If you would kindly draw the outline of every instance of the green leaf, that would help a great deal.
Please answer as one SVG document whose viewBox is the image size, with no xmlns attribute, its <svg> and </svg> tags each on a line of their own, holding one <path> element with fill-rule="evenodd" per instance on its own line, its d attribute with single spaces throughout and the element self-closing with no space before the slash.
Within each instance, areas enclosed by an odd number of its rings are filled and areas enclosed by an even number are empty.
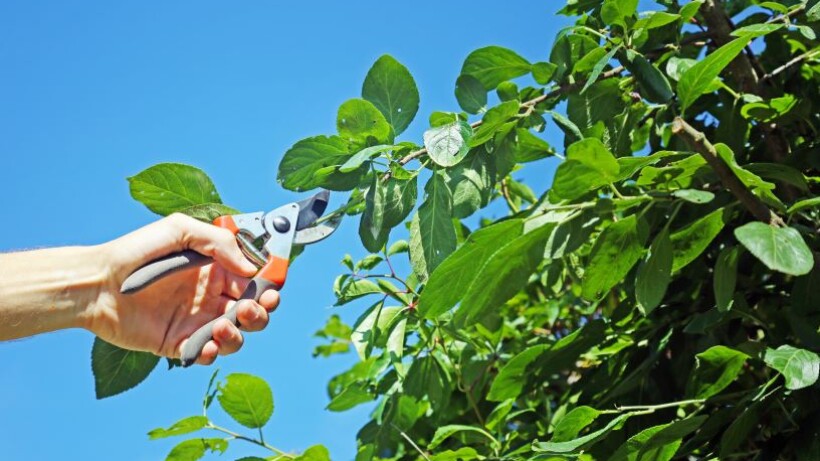
<svg viewBox="0 0 820 461">
<path fill-rule="evenodd" d="M 337 131 L 341 137 L 355 144 L 364 146 L 369 144 L 368 139 L 372 138 L 378 143 L 385 143 L 391 141 L 391 127 L 381 112 L 369 101 L 362 99 L 350 99 L 340 106 L 337 116 Z"/>
<path fill-rule="evenodd" d="M 460 74 L 471 75 L 480 81 L 486 91 L 494 90 L 501 82 L 515 78 L 530 72 L 531 64 L 525 59 L 513 51 L 499 46 L 489 46 L 472 51 L 464 61 Z"/>
<path fill-rule="evenodd" d="M 463 301 L 455 313 L 453 320 L 457 325 L 466 325 L 474 321 L 492 307 L 500 306 L 511 298 L 520 290 L 525 287 L 531 274 L 537 269 L 543 258 L 546 242 L 554 228 L 554 224 L 550 223 L 529 231 L 525 227 L 524 234 L 509 240 L 496 243 L 497 250 L 485 260 L 472 262 L 481 266 L 473 281 L 464 293 Z"/>
<path fill-rule="evenodd" d="M 95 338 L 92 350 L 92 371 L 94 375 L 96 398 L 101 399 L 115 395 L 130 389 L 143 381 L 155 367 L 159 361 L 159 356 L 146 352 L 127 350 L 109 343 L 99 338 Z"/>
<path fill-rule="evenodd" d="M 434 318 L 449 310 L 463 297 L 464 293 L 474 281 L 480 270 L 480 266 L 475 261 L 487 261 L 499 248 L 499 242 L 510 241 L 522 234 L 523 230 L 523 220 L 514 219 L 500 222 L 477 230 L 470 235 L 462 246 L 448 257 L 441 264 L 431 275 L 419 298 L 418 309 L 419 314 L 428 318 Z"/>
<path fill-rule="evenodd" d="M 574 408 L 558 421 L 553 431 L 552 442 L 562 442 L 572 440 L 585 428 L 595 421 L 601 412 L 589 406 L 579 406 Z"/>
<path fill-rule="evenodd" d="M 738 259 L 740 254 L 740 247 L 727 247 L 722 250 L 718 256 L 714 269 L 713 284 L 714 295 L 717 308 L 720 312 L 725 312 L 731 309 L 736 285 Z"/>
<path fill-rule="evenodd" d="M 256 376 L 242 373 L 232 373 L 225 377 L 226 385 L 219 385 L 218 401 L 225 412 L 241 425 L 250 428 L 261 428 L 267 423 L 273 412 L 274 408 L 273 396 L 270 388 L 266 381 Z"/>
<path fill-rule="evenodd" d="M 673 258 L 672 273 L 676 272 L 683 268 L 696 259 L 709 245 L 724 227 L 725 219 L 725 210 L 722 208 L 715 210 L 683 228 L 672 234 L 671 239 L 673 250 Z"/>
<path fill-rule="evenodd" d="M 696 399 L 706 399 L 718 394 L 732 383 L 739 374 L 748 358 L 747 354 L 724 346 L 718 345 L 696 355 L 696 366 L 692 374 L 686 393 Z"/>
<path fill-rule="evenodd" d="M 681 77 L 677 87 L 678 96 L 680 100 L 682 112 L 686 110 L 694 101 L 704 93 L 711 83 L 721 72 L 748 44 L 751 40 L 751 36 L 746 36 L 734 40 L 722 46 L 704 59 L 698 62 L 685 72 Z"/>
<path fill-rule="evenodd" d="M 148 433 L 149 439 L 153 440 L 173 436 L 181 435 L 193 432 L 204 428 L 208 423 L 207 417 L 203 416 L 192 416 L 183 419 L 175 423 L 167 429 L 159 428 L 152 430 Z"/>
<path fill-rule="evenodd" d="M 588 138 L 570 145 L 566 152 L 566 160 L 559 165 L 555 173 L 552 188 L 552 192 L 564 199 L 573 200 L 598 188 L 615 181 L 620 168 L 616 159 L 600 140 L 593 138 Z"/>
<path fill-rule="evenodd" d="M 474 448 L 468 447 L 462 447 L 457 450 L 444 450 L 430 456 L 430 461 L 471 461 L 477 459 L 482 459 L 482 457 L 478 454 Z"/>
<path fill-rule="evenodd" d="M 286 189 L 298 191 L 308 190 L 322 187 L 334 190 L 349 190 L 359 185 L 364 170 L 347 173 L 338 172 L 335 167 L 343 164 L 353 155 L 349 151 L 350 144 L 342 138 L 337 136 L 318 136 L 300 140 L 289 149 L 285 154 L 279 165 L 277 177 L 277 181 Z"/>
<path fill-rule="evenodd" d="M 546 141 L 524 128 L 517 128 L 516 131 L 517 142 L 515 154 L 515 161 L 518 163 L 523 163 L 535 161 L 544 158 L 555 155 L 555 150 Z"/>
<path fill-rule="evenodd" d="M 347 387 L 339 394 L 334 397 L 325 409 L 332 411 L 337 412 L 345 411 L 364 403 L 372 401 L 376 397 L 365 384 L 359 383 L 353 383 Z"/>
<path fill-rule="evenodd" d="M 785 208 L 781 201 L 772 192 L 775 188 L 775 184 L 765 181 L 760 177 L 752 172 L 742 167 L 738 164 L 733 151 L 726 145 L 722 143 L 716 143 L 715 149 L 720 157 L 730 168 L 745 186 L 751 190 L 768 204 L 778 209 L 783 209 Z"/>
<path fill-rule="evenodd" d="M 410 366 L 403 384 L 403 388 L 406 394 L 419 399 L 427 397 L 434 411 L 439 411 L 443 409 L 450 398 L 452 391 L 452 385 L 449 375 L 434 356 L 429 355 L 415 359 Z"/>
<path fill-rule="evenodd" d="M 681 18 L 681 22 L 685 24 L 689 22 L 698 12 L 700 8 L 704 2 L 703 0 L 694 0 L 682 6 L 680 12 Z"/>
<path fill-rule="evenodd" d="M 605 340 L 605 329 L 602 321 L 596 320 L 588 323 L 551 345 L 543 344 L 532 346 L 519 353 L 503 366 L 494 380 L 486 399 L 493 401 L 501 401 L 519 397 L 530 375 L 535 374 L 533 379 L 537 382 L 542 382 L 551 378 L 551 376 L 573 366 L 581 354 L 598 345 Z"/>
<path fill-rule="evenodd" d="M 518 114 L 520 104 L 515 100 L 504 102 L 488 110 L 484 115 L 482 119 L 482 123 L 476 130 L 474 135 L 468 142 L 471 148 L 485 143 L 494 137 L 507 123 L 507 122 Z"/>
<path fill-rule="evenodd" d="M 812 22 L 820 21 L 820 2 L 809 0 L 809 6 L 806 12 L 806 16 L 809 21 Z M 813 5 L 810 4 L 813 3 Z"/>
<path fill-rule="evenodd" d="M 184 441 L 175 446 L 167 456 L 165 461 L 195 461 L 200 459 L 205 455 L 206 451 L 224 453 L 228 446 L 228 442 L 226 439 L 214 438 L 198 438 Z"/>
<path fill-rule="evenodd" d="M 812 253 L 798 231 L 790 227 L 779 228 L 760 222 L 750 222 L 734 230 L 734 235 L 750 252 L 770 269 L 792 275 L 803 275 L 810 272 L 814 264 L 814 259 Z"/>
<path fill-rule="evenodd" d="M 585 272 L 582 284 L 582 296 L 589 300 L 598 300 L 607 294 L 611 288 L 621 281 L 640 258 L 643 253 L 644 238 L 639 230 L 639 222 L 635 215 L 631 215 L 606 227 L 597 238 L 590 254 L 590 259 Z"/>
<path fill-rule="evenodd" d="M 787 213 L 790 215 L 808 208 L 820 207 L 820 197 L 815 197 L 813 198 L 805 199 L 797 202 L 788 208 Z"/>
<path fill-rule="evenodd" d="M 595 63 L 585 84 L 580 93 L 584 93 L 591 86 L 595 83 L 603 70 L 606 66 L 613 58 L 616 53 L 621 50 L 622 45 L 612 47 L 610 51 L 606 53 Z M 593 55 L 590 52 L 587 56 Z"/>
<path fill-rule="evenodd" d="M 737 37 L 746 37 L 757 38 L 776 31 L 785 26 L 781 23 L 774 23 L 772 24 L 752 24 L 738 28 L 732 31 L 731 35 Z"/>
<path fill-rule="evenodd" d="M 400 253 L 409 253 L 409 243 L 405 240 L 398 240 L 389 247 L 387 251 L 387 257 Z"/>
<path fill-rule="evenodd" d="M 214 185 L 208 176 L 201 170 L 192 166 L 176 163 L 161 163 L 144 170 L 136 175 L 128 178 L 131 196 L 152 211 L 163 216 L 189 208 L 195 205 L 214 203 L 222 203 Z"/>
<path fill-rule="evenodd" d="M 557 38 L 551 51 L 549 61 L 557 66 L 552 78 L 557 82 L 562 82 L 570 75 L 574 65 L 590 52 L 595 49 L 599 48 L 598 42 L 587 35 L 581 34 L 563 34 Z"/>
<path fill-rule="evenodd" d="M 411 222 L 410 231 L 410 256 L 414 271 L 422 280 L 426 280 L 429 275 L 456 248 L 456 238 L 455 229 L 452 222 L 452 198 L 451 193 L 442 175 L 434 174 L 425 186 L 425 198 Z"/>
<path fill-rule="evenodd" d="M 438 165 L 448 167 L 453 166 L 460 162 L 466 156 L 469 151 L 469 142 L 473 134 L 472 128 L 465 122 L 459 121 L 438 127 L 432 128 L 424 132 L 423 137 L 425 147 L 430 158 Z"/>
<path fill-rule="evenodd" d="M 379 176 L 374 175 L 365 198 L 365 209 L 360 221 L 359 232 L 360 237 L 366 249 L 371 252 L 379 252 L 387 242 L 391 229 L 401 223 L 410 213 L 415 205 L 417 194 L 417 180 L 415 176 L 410 180 L 398 180 L 392 177 L 383 182 Z"/>
<path fill-rule="evenodd" d="M 785 377 L 787 389 L 796 390 L 811 386 L 818 380 L 818 374 L 820 371 L 820 358 L 816 353 L 788 345 L 783 345 L 775 349 L 767 348 L 764 358 L 765 363 L 779 372 Z"/>
<path fill-rule="evenodd" d="M 379 145 L 373 146 L 361 150 L 352 156 L 343 164 L 339 168 L 338 172 L 347 173 L 352 172 L 358 169 L 365 162 L 369 160 L 376 155 L 386 151 L 392 150 L 396 148 L 396 146 L 390 145 Z"/>
<path fill-rule="evenodd" d="M 534 79 L 537 83 L 541 85 L 548 85 L 558 66 L 550 62 L 538 62 L 534 64 L 533 63 L 531 71 Z"/>
<path fill-rule="evenodd" d="M 642 55 L 629 50 L 626 53 L 627 58 L 623 62 L 637 82 L 641 91 L 641 95 L 650 101 L 655 103 L 664 104 L 671 100 L 674 96 L 671 86 L 664 74 L 647 59 Z"/>
<path fill-rule="evenodd" d="M 740 112 L 743 117 L 748 119 L 752 119 L 766 123 L 774 122 L 788 114 L 797 107 L 799 102 L 797 98 L 790 94 L 768 100 L 754 101 L 743 104 Z"/>
<path fill-rule="evenodd" d="M 652 11 L 647 13 L 647 15 L 642 17 L 634 23 L 633 29 L 644 29 L 649 30 L 665 26 L 680 19 L 681 15 L 660 11 Z"/>
<path fill-rule="evenodd" d="M 381 293 L 381 289 L 373 282 L 367 279 L 349 279 L 334 292 L 338 299 L 335 305 L 338 306 L 342 305 L 359 298 L 370 294 Z"/>
<path fill-rule="evenodd" d="M 301 455 L 291 459 L 291 461 L 330 461 L 330 457 L 328 449 L 322 445 L 314 445 L 305 450 Z"/>
<path fill-rule="evenodd" d="M 605 0 L 601 9 L 601 19 L 608 25 L 616 24 L 625 25 L 625 18 L 631 18 L 636 12 L 639 0 Z"/>
<path fill-rule="evenodd" d="M 624 423 L 629 418 L 635 413 L 624 413 L 611 420 L 607 425 L 600 429 L 578 438 L 569 441 L 555 442 L 534 442 L 532 446 L 532 450 L 539 453 L 552 454 L 556 454 L 575 453 L 582 447 L 593 444 Z"/>
<path fill-rule="evenodd" d="M 438 428 L 428 446 L 428 450 L 433 450 L 448 438 L 457 433 L 462 432 L 471 432 L 480 434 L 489 439 L 494 446 L 500 446 L 499 442 L 490 434 L 486 431 L 480 428 L 472 426 L 455 424 L 443 426 Z"/>
<path fill-rule="evenodd" d="M 681 199 L 691 203 L 699 204 L 703 204 L 711 202 L 715 196 L 712 192 L 693 189 L 680 189 L 672 192 L 671 194 L 673 197 Z"/>
<path fill-rule="evenodd" d="M 362 97 L 373 104 L 384 116 L 393 129 L 395 135 L 401 134 L 410 124 L 418 111 L 419 103 L 419 94 L 415 81 L 407 68 L 391 56 L 385 54 L 376 61 L 368 72 L 362 87 Z"/>
<path fill-rule="evenodd" d="M 642 443 L 635 459 L 639 460 L 668 461 L 674 456 L 681 444 L 683 438 L 695 431 L 707 420 L 708 416 L 694 416 L 666 425 L 660 426 L 658 430 L 652 432 L 649 436 L 645 443 Z"/>
<path fill-rule="evenodd" d="M 204 204 L 196 205 L 178 211 L 181 213 L 190 216 L 201 221 L 211 223 L 216 218 L 220 216 L 236 214 L 239 213 L 238 210 L 222 204 L 216 203 L 208 203 Z"/>
<path fill-rule="evenodd" d="M 476 114 L 482 111 L 485 107 L 487 103 L 487 91 L 479 80 L 471 75 L 465 74 L 461 74 L 456 81 L 455 95 L 459 105 L 464 111 L 472 114 Z"/>
<path fill-rule="evenodd" d="M 460 219 L 466 218 L 479 209 L 487 205 L 491 198 L 493 187 L 489 163 L 492 159 L 482 150 L 474 154 L 469 161 L 463 162 L 443 172 L 449 178 L 447 182 L 453 196 L 453 217 Z"/>
<path fill-rule="evenodd" d="M 639 305 L 646 316 L 661 303 L 671 279 L 672 259 L 672 246 L 667 227 L 664 228 L 653 241 L 645 258 L 638 267 L 635 284 L 635 295 Z"/>
</svg>

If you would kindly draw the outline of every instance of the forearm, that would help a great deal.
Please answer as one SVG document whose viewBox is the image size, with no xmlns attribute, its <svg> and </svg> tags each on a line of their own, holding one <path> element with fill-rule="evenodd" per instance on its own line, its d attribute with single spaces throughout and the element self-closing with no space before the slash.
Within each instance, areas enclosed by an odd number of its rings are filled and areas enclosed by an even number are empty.
<svg viewBox="0 0 820 461">
<path fill-rule="evenodd" d="M 102 246 L 89 247 L 67 247 L 0 254 L 0 340 L 14 339 L 65 328 L 86 327 L 88 322 L 87 313 L 98 300 L 108 277 L 108 267 Z"/>
</svg>

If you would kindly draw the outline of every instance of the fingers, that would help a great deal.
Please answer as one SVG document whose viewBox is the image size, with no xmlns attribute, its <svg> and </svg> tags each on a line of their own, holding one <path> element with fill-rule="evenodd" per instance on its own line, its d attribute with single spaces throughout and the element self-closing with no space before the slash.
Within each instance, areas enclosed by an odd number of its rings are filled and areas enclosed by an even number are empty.
<svg viewBox="0 0 820 461">
<path fill-rule="evenodd" d="M 174 213 L 167 218 L 168 222 L 173 226 L 179 234 L 183 248 L 192 249 L 205 255 L 210 256 L 229 271 L 240 275 L 247 276 L 253 275 L 257 269 L 251 262 L 246 259 L 239 247 L 233 234 L 228 230 L 205 223 L 178 213 Z"/>
<path fill-rule="evenodd" d="M 212 340 L 207 342 L 203 348 L 196 362 L 197 364 L 206 365 L 212 364 L 219 355 L 228 355 L 239 351 L 244 343 L 244 339 L 240 329 L 249 332 L 261 331 L 269 324 L 269 311 L 275 310 L 279 303 L 279 293 L 274 290 L 267 290 L 260 298 L 260 303 L 250 300 L 239 300 L 234 306 L 240 327 L 235 326 L 229 319 L 221 319 L 212 326 Z M 231 302 L 227 300 L 226 305 Z"/>
</svg>

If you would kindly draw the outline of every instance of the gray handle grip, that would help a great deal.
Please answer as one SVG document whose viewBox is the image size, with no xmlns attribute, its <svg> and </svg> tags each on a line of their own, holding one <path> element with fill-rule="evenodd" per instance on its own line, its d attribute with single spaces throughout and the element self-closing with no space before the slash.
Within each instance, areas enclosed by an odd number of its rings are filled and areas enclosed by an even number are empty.
<svg viewBox="0 0 820 461">
<path fill-rule="evenodd" d="M 213 261 L 211 257 L 203 255 L 193 250 L 185 250 L 155 260 L 141 267 L 131 274 L 123 283 L 121 287 L 121 293 L 126 294 L 130 294 L 139 291 L 164 276 L 187 268 L 203 266 Z"/>
<path fill-rule="evenodd" d="M 222 318 L 226 318 L 234 324 L 238 326 L 236 310 L 236 303 L 221 316 L 209 322 L 201 327 L 189 337 L 182 349 L 181 354 L 181 360 L 183 367 L 187 367 L 193 364 L 197 359 L 206 343 L 212 339 L 212 333 L 214 324 Z M 280 286 L 261 277 L 254 277 L 239 299 L 237 300 L 252 299 L 259 302 L 262 293 L 269 289 L 280 290 Z"/>
</svg>

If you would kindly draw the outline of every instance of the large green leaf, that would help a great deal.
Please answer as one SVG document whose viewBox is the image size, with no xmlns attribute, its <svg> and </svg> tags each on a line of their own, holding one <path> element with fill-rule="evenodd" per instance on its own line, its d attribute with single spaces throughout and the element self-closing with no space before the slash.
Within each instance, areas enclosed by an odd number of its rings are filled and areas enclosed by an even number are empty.
<svg viewBox="0 0 820 461">
<path fill-rule="evenodd" d="M 760 222 L 750 222 L 734 230 L 735 237 L 756 257 L 770 269 L 792 275 L 803 275 L 809 273 L 814 265 L 814 258 L 811 251 L 798 231 L 790 227 L 779 228 Z"/>
<path fill-rule="evenodd" d="M 574 408 L 560 419 L 556 424 L 553 433 L 552 442 L 559 442 L 568 441 L 576 438 L 581 431 L 595 421 L 601 412 L 589 406 L 579 406 Z"/>
<path fill-rule="evenodd" d="M 350 99 L 342 104 L 339 108 L 337 116 L 337 131 L 341 137 L 355 144 L 363 146 L 370 144 L 369 140 L 373 139 L 377 143 L 386 143 L 391 141 L 391 127 L 381 112 L 369 101 L 362 99 Z"/>
<path fill-rule="evenodd" d="M 646 256 L 639 266 L 637 271 L 635 285 L 635 295 L 639 305 L 643 310 L 647 315 L 661 303 L 671 279 L 672 259 L 672 247 L 668 231 L 665 227 L 657 236 L 651 245 Z"/>
<path fill-rule="evenodd" d="M 419 399 L 426 397 L 429 401 L 434 411 L 441 411 L 446 405 L 450 398 L 452 391 L 452 383 L 449 375 L 436 358 L 432 355 L 428 355 L 423 357 L 417 358 L 411 364 L 403 384 L 404 391 L 407 395 L 415 397 Z"/>
<path fill-rule="evenodd" d="M 127 350 L 109 343 L 99 338 L 95 338 L 92 350 L 92 371 L 94 375 L 96 395 L 97 399 L 109 397 L 120 393 L 132 388 L 144 380 L 156 366 L 159 361 L 159 356 L 146 352 Z"/>
<path fill-rule="evenodd" d="M 625 20 L 632 17 L 636 12 L 638 4 L 638 0 L 605 0 L 601 8 L 601 18 L 605 24 L 610 25 L 616 24 L 625 25 Z"/>
<path fill-rule="evenodd" d="M 613 419 L 602 428 L 572 440 L 557 442 L 535 442 L 532 446 L 532 450 L 539 453 L 550 454 L 559 454 L 574 453 L 583 447 L 595 443 L 605 436 L 610 432 L 623 424 L 623 423 L 635 413 L 624 413 Z"/>
<path fill-rule="evenodd" d="M 473 137 L 469 141 L 469 146 L 474 147 L 483 144 L 491 139 L 518 113 L 520 105 L 517 100 L 510 100 L 502 103 L 488 110 L 484 115 L 482 119 L 482 123 L 476 130 Z"/>
<path fill-rule="evenodd" d="M 656 67 L 644 56 L 630 50 L 625 53 L 627 57 L 623 62 L 638 83 L 642 95 L 648 100 L 655 103 L 664 104 L 671 100 L 674 96 L 670 83 L 663 73 Z"/>
<path fill-rule="evenodd" d="M 695 416 L 664 425 L 651 427 L 642 432 L 643 436 L 639 438 L 635 437 L 629 440 L 633 442 L 628 445 L 624 458 L 613 457 L 609 459 L 623 459 L 641 461 L 670 461 L 682 443 L 682 439 L 698 429 L 706 420 L 708 416 Z"/>
<path fill-rule="evenodd" d="M 241 425 L 250 428 L 261 428 L 269 421 L 274 409 L 273 395 L 270 388 L 266 381 L 256 376 L 242 373 L 233 373 L 226 376 L 224 385 L 219 385 L 218 401 L 225 412 Z"/>
<path fill-rule="evenodd" d="M 305 450 L 302 454 L 294 458 L 291 458 L 291 461 L 330 461 L 330 457 L 328 449 L 322 445 L 314 445 Z"/>
<path fill-rule="evenodd" d="M 450 309 L 463 297 L 464 293 L 474 281 L 481 268 L 477 261 L 487 261 L 499 248 L 499 242 L 511 241 L 523 233 L 523 220 L 515 219 L 500 222 L 473 232 L 462 246 L 442 262 L 440 266 L 432 273 L 419 299 L 418 308 L 419 314 L 429 318 L 434 318 Z"/>
<path fill-rule="evenodd" d="M 464 74 L 459 76 L 456 82 L 455 95 L 459 105 L 464 111 L 472 114 L 476 114 L 483 110 L 487 103 L 487 91 L 480 81 L 472 75 Z"/>
<path fill-rule="evenodd" d="M 466 291 L 460 306 L 456 311 L 454 321 L 460 325 L 466 325 L 477 319 L 488 309 L 502 305 L 526 285 L 530 275 L 535 271 L 543 260 L 545 244 L 553 229 L 555 224 L 547 224 L 506 241 L 496 242 L 497 250 L 483 261 L 474 261 L 473 263 L 481 266 L 475 278 Z"/>
<path fill-rule="evenodd" d="M 736 39 L 722 46 L 704 59 L 698 62 L 686 71 L 681 77 L 677 87 L 678 96 L 681 103 L 682 110 L 684 111 L 709 88 L 712 82 L 721 72 L 746 47 L 752 38 L 748 36 Z"/>
<path fill-rule="evenodd" d="M 277 179 L 282 186 L 288 189 L 298 191 L 308 190 L 322 187 L 334 190 L 349 190 L 360 184 L 362 169 L 347 173 L 338 172 L 338 166 L 342 165 L 353 155 L 350 151 L 350 144 L 342 138 L 337 136 L 317 136 L 298 141 L 285 154 L 279 165 Z"/>
<path fill-rule="evenodd" d="M 645 237 L 639 228 L 640 221 L 633 214 L 606 227 L 598 237 L 591 251 L 589 261 L 584 276 L 582 286 L 582 297 L 591 300 L 596 300 L 606 295 L 609 290 L 622 280 L 643 254 Z"/>
<path fill-rule="evenodd" d="M 448 255 L 454 251 L 457 243 L 455 230 L 452 220 L 452 195 L 443 177 L 439 174 L 434 174 L 425 186 L 425 198 L 411 222 L 410 231 L 410 256 L 414 271 L 422 280 L 426 280 L 429 275 Z"/>
<path fill-rule="evenodd" d="M 557 167 L 555 174 L 551 191 L 563 199 L 573 200 L 611 182 L 616 180 L 620 168 L 616 159 L 600 140 L 593 138 L 588 138 L 570 145 L 566 153 L 566 160 Z"/>
<path fill-rule="evenodd" d="M 399 180 L 392 177 L 383 182 L 380 177 L 374 175 L 365 198 L 365 208 L 359 225 L 359 235 L 366 249 L 371 252 L 379 252 L 386 243 L 391 229 L 402 222 L 410 213 L 415 205 L 417 194 L 417 181 L 416 176 L 409 180 Z"/>
<path fill-rule="evenodd" d="M 383 55 L 376 61 L 368 72 L 362 87 L 362 97 L 373 104 L 384 116 L 393 129 L 395 135 L 402 133 L 414 119 L 419 107 L 419 94 L 415 81 L 407 68 L 390 55 Z"/>
<path fill-rule="evenodd" d="M 183 419 L 175 423 L 167 429 L 159 428 L 150 431 L 148 435 L 151 440 L 173 436 L 181 435 L 193 432 L 202 429 L 207 425 L 208 421 L 207 417 L 203 416 L 192 416 Z"/>
<path fill-rule="evenodd" d="M 581 354 L 598 345 L 605 339 L 605 329 L 602 321 L 596 320 L 590 322 L 551 345 L 543 344 L 532 346 L 519 353 L 507 362 L 494 379 L 486 399 L 492 401 L 501 401 L 516 398 L 521 394 L 528 379 L 533 379 L 536 383 L 551 379 L 553 375 L 573 366 Z"/>
<path fill-rule="evenodd" d="M 555 151 L 546 141 L 532 133 L 528 129 L 518 128 L 516 132 L 517 139 L 515 155 L 515 161 L 521 163 L 532 162 L 550 156 L 555 155 Z"/>
<path fill-rule="evenodd" d="M 176 163 L 161 163 L 144 170 L 136 175 L 128 178 L 131 196 L 152 211 L 161 215 L 165 215 L 184 210 L 196 205 L 212 203 L 220 204 L 221 200 L 214 185 L 208 176 L 201 170 L 192 166 Z"/>
<path fill-rule="evenodd" d="M 335 396 L 333 398 L 327 407 L 328 410 L 336 412 L 346 411 L 359 405 L 373 400 L 375 396 L 368 387 L 364 384 L 356 382 L 345 388 L 342 392 Z"/>
<path fill-rule="evenodd" d="M 726 211 L 722 208 L 713 211 L 692 223 L 672 234 L 671 239 L 673 250 L 673 260 L 672 271 L 676 272 L 686 266 L 697 258 L 709 245 L 712 241 L 724 227 Z"/>
<path fill-rule="evenodd" d="M 740 252 L 740 247 L 726 247 L 719 254 L 714 268 L 713 281 L 713 289 L 717 308 L 722 312 L 728 311 L 732 307 L 737 277 L 737 265 Z"/>
<path fill-rule="evenodd" d="M 166 461 L 195 461 L 200 459 L 205 455 L 206 451 L 224 453 L 228 446 L 228 440 L 219 438 L 199 438 L 184 441 L 176 445 L 166 457 Z"/>
<path fill-rule="evenodd" d="M 460 74 L 466 74 L 475 77 L 487 91 L 495 89 L 502 82 L 529 73 L 532 65 L 525 59 L 513 51 L 499 46 L 489 46 L 472 51 L 464 61 Z"/>
<path fill-rule="evenodd" d="M 424 144 L 430 157 L 436 164 L 447 167 L 455 165 L 461 161 L 466 156 L 469 151 L 469 142 L 473 134 L 473 131 L 469 124 L 463 121 L 457 121 L 441 126 L 432 128 L 428 130 L 423 134 Z"/>
<path fill-rule="evenodd" d="M 764 359 L 767 365 L 775 369 L 785 377 L 786 383 L 786 388 L 793 390 L 801 389 L 813 385 L 818 379 L 818 374 L 820 371 L 820 358 L 816 353 L 803 349 L 796 348 L 789 345 L 783 345 L 775 349 L 767 349 L 765 355 Z"/>
<path fill-rule="evenodd" d="M 719 393 L 733 382 L 743 368 L 745 361 L 749 358 L 747 354 L 722 345 L 718 345 L 696 355 L 696 366 L 690 380 L 687 393 L 694 398 L 705 399 L 713 396 Z"/>
<path fill-rule="evenodd" d="M 395 149 L 397 146 L 389 145 L 376 145 L 361 150 L 346 160 L 339 168 L 339 172 L 344 173 L 352 172 L 358 169 L 367 161 L 378 154 Z"/>
<path fill-rule="evenodd" d="M 598 42 L 589 36 L 584 34 L 561 34 L 556 40 L 550 53 L 550 57 L 549 61 L 557 66 L 552 77 L 555 81 L 560 82 L 565 80 L 571 72 L 575 64 L 581 60 L 587 53 L 599 47 Z"/>
<path fill-rule="evenodd" d="M 493 190 L 493 183 L 490 168 L 491 157 L 481 148 L 472 155 L 470 159 L 455 166 L 443 172 L 448 178 L 448 185 L 452 192 L 453 198 L 453 217 L 460 219 L 467 218 L 490 201 Z"/>
</svg>

